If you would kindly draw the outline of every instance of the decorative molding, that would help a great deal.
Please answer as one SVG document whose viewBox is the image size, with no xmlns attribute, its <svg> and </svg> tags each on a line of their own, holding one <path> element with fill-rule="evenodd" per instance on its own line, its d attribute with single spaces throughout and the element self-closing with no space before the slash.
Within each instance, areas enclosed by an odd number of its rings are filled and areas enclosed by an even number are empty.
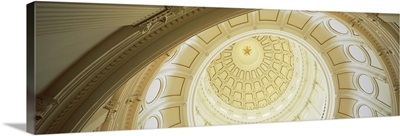
<svg viewBox="0 0 400 136">
<path fill-rule="evenodd" d="M 186 11 L 186 7 L 178 6 L 167 6 L 167 8 L 170 12 L 172 15 L 177 15 L 184 14 Z"/>
<path fill-rule="evenodd" d="M 363 21 L 362 19 L 358 18 L 351 18 L 350 23 L 349 23 L 352 28 L 354 28 L 356 26 L 360 26 Z"/>
<path fill-rule="evenodd" d="M 168 22 L 168 18 L 172 18 L 175 16 L 183 14 L 186 12 L 186 7 L 172 6 L 167 6 L 167 11 L 158 15 L 156 15 L 158 16 L 153 18 L 149 20 L 148 20 L 143 23 L 139 25 L 139 29 L 142 34 L 146 34 L 150 32 L 157 23 L 159 23 L 166 24 L 164 23 Z"/>
<path fill-rule="evenodd" d="M 37 122 L 42 119 L 43 119 L 45 115 L 49 112 L 52 107 L 57 105 L 58 103 L 57 101 L 51 98 L 49 98 L 45 96 L 39 96 L 37 97 L 36 98 L 36 122 Z"/>
<path fill-rule="evenodd" d="M 383 22 L 384 22 L 380 17 L 379 19 L 379 15 L 378 17 L 379 13 L 365 13 L 367 14 L 367 18 L 370 18 L 372 22 L 376 22 L 377 24 L 378 25 Z"/>
<path fill-rule="evenodd" d="M 116 112 L 117 112 L 117 108 L 119 104 L 119 102 L 115 101 L 111 101 L 107 103 L 103 108 L 108 109 L 106 110 L 110 110 L 109 111 L 107 115 L 106 120 L 113 120 Z"/>
<path fill-rule="evenodd" d="M 104 108 L 110 111 L 115 110 L 116 110 L 119 105 L 119 102 L 115 101 L 110 101 L 102 108 Z"/>
</svg>

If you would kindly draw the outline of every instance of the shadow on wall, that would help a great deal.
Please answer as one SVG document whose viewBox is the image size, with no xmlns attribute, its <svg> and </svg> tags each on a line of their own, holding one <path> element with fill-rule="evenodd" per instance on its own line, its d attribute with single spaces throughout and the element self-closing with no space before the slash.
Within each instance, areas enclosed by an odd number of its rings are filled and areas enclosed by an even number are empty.
<svg viewBox="0 0 400 136">
<path fill-rule="evenodd" d="M 21 131 L 26 132 L 26 123 L 5 123 L 4 125 L 14 128 Z"/>
</svg>

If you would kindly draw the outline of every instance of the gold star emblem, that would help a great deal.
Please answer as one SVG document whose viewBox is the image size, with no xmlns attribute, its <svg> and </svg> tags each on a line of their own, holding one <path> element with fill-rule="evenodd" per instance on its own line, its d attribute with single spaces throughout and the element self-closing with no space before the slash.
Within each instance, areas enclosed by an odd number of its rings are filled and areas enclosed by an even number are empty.
<svg viewBox="0 0 400 136">
<path fill-rule="evenodd" d="M 246 48 L 243 49 L 244 53 L 244 55 L 247 55 L 245 56 L 250 55 L 251 51 L 251 50 L 247 45 Z"/>
</svg>

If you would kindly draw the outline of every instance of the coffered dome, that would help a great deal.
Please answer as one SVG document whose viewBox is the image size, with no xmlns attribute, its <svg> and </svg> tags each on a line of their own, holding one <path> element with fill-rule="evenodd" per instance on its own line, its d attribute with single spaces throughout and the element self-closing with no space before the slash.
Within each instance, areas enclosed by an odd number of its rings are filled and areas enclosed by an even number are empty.
<svg viewBox="0 0 400 136">
<path fill-rule="evenodd" d="M 310 111 L 321 118 L 326 101 L 326 94 L 327 85 L 325 82 L 315 81 L 316 77 L 325 79 L 325 75 L 321 71 L 322 67 L 317 59 L 312 59 L 312 53 L 306 49 L 307 43 L 290 34 L 272 30 L 263 30 L 259 31 L 253 31 L 242 35 L 236 36 L 221 44 L 222 48 L 211 53 L 208 57 L 210 60 L 203 63 L 205 68 L 199 72 L 199 81 L 196 86 L 195 104 L 197 115 L 204 119 L 196 119 L 196 123 L 202 120 L 213 120 L 211 124 L 228 123 L 246 123 L 267 122 L 277 120 L 284 120 L 302 111 L 307 104 L 303 102 L 310 98 L 310 94 L 319 99 L 313 99 L 312 102 L 319 103 L 317 111 Z M 320 88 L 314 88 L 315 86 L 310 86 L 313 82 L 319 84 Z M 313 90 L 321 90 L 321 92 L 313 92 Z"/>
<path fill-rule="evenodd" d="M 384 65 L 379 63 L 377 56 L 372 49 L 372 45 L 360 36 L 361 32 L 353 28 L 355 22 L 348 23 L 340 18 L 341 14 L 319 12 L 272 10 L 259 10 L 252 12 L 246 13 L 221 22 L 205 29 L 181 43 L 167 54 L 167 58 L 154 77 L 156 88 L 152 83 L 147 94 L 150 99 L 140 107 L 143 111 L 138 114 L 139 128 L 154 120 L 153 115 L 159 122 L 158 127 L 173 127 L 181 125 L 194 126 L 255 123 L 266 122 L 326 119 L 356 117 L 383 116 L 389 115 L 391 104 L 389 81 L 381 76 L 385 75 Z M 165 119 L 165 115 L 173 115 Z M 187 120 L 186 124 L 180 123 Z"/>
<path fill-rule="evenodd" d="M 216 58 L 212 61 L 207 69 L 207 75 L 205 79 L 208 80 L 210 87 L 209 89 L 213 90 L 219 99 L 233 107 L 245 110 L 252 110 L 262 108 L 276 101 L 287 89 L 288 85 L 292 79 L 294 67 L 292 46 L 287 39 L 275 36 L 267 35 L 260 36 L 256 36 L 241 40 L 231 45 L 218 54 Z"/>
</svg>

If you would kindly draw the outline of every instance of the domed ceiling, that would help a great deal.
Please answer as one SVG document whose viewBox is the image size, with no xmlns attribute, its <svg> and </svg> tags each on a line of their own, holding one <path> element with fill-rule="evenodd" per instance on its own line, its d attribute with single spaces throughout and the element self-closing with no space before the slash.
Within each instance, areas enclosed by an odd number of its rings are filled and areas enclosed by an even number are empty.
<svg viewBox="0 0 400 136">
<path fill-rule="evenodd" d="M 230 42 L 226 43 L 225 48 L 219 50 L 208 56 L 211 60 L 209 63 L 205 62 L 206 68 L 200 72 L 200 80 L 197 86 L 195 98 L 196 111 L 200 119 L 196 119 L 196 122 L 203 122 L 200 120 L 213 120 L 211 124 L 221 124 L 250 123 L 274 121 L 281 121 L 291 117 L 293 112 L 297 114 L 303 110 L 305 105 L 304 101 L 310 100 L 315 103 L 319 103 L 317 110 L 309 112 L 315 115 L 317 119 L 323 117 L 323 110 L 326 104 L 327 87 L 325 81 L 313 81 L 314 77 L 325 78 L 324 74 L 320 73 L 321 67 L 317 60 L 312 58 L 312 53 L 308 51 L 303 47 L 306 43 L 294 40 L 292 35 L 279 35 L 271 31 L 260 34 L 252 34 L 242 37 L 234 37 Z M 319 83 L 321 92 L 312 92 L 319 89 L 310 86 L 312 82 Z M 318 99 L 311 100 L 311 96 Z"/>
<path fill-rule="evenodd" d="M 288 85 L 292 79 L 293 69 L 293 55 L 289 41 L 283 38 L 275 36 L 255 36 L 250 38 L 244 39 L 237 42 L 225 49 L 212 61 L 207 69 L 207 79 L 209 80 L 211 88 L 222 101 L 236 108 L 246 110 L 252 110 L 262 108 L 276 101 L 287 89 Z"/>
<path fill-rule="evenodd" d="M 149 65 L 149 69 L 156 69 L 154 76 L 144 72 L 141 76 L 151 78 L 151 82 L 144 83 L 145 79 L 141 77 L 132 80 L 132 85 L 137 84 L 144 89 L 143 94 L 135 94 L 139 102 L 129 110 L 138 110 L 127 119 L 128 128 L 152 128 L 236 124 L 285 121 L 311 120 L 381 116 L 386 116 L 397 113 L 396 105 L 389 79 L 384 64 L 379 56 L 383 51 L 374 51 L 373 45 L 361 35 L 364 34 L 353 27 L 357 22 L 348 23 L 339 16 L 343 14 L 321 12 L 270 10 L 259 10 L 240 15 L 203 30 L 177 46 L 155 65 Z M 369 19 L 363 14 L 350 14 L 365 20 Z M 136 87 L 130 90 L 138 90 Z"/>
</svg>

